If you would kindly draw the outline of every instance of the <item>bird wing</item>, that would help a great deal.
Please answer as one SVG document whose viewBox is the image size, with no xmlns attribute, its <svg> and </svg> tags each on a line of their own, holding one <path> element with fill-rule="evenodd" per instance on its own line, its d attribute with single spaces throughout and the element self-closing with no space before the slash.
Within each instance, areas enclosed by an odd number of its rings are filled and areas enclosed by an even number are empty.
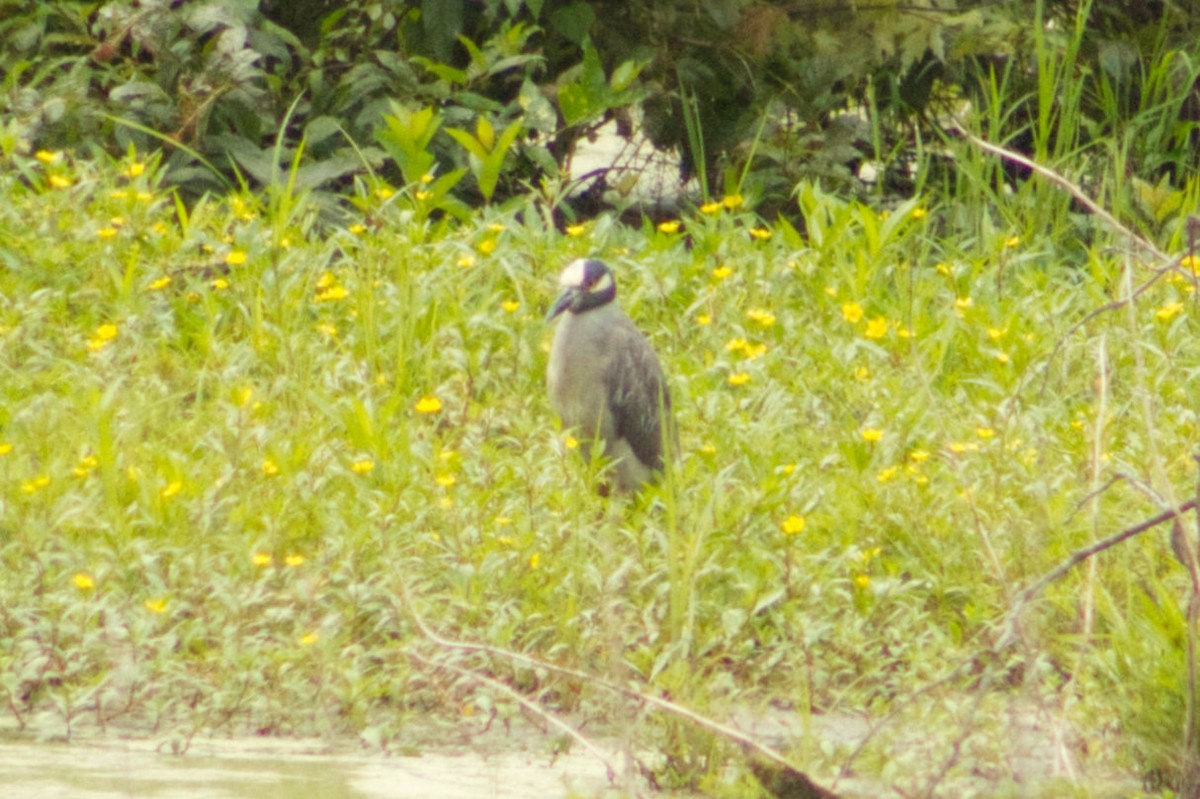
<svg viewBox="0 0 1200 799">
<path fill-rule="evenodd" d="M 662 419 L 669 418 L 670 397 L 662 369 L 653 348 L 636 327 L 625 318 L 626 324 L 617 325 L 612 343 L 611 356 L 603 377 L 616 437 L 626 440 L 637 457 L 644 464 L 654 470 L 662 469 Z"/>
</svg>

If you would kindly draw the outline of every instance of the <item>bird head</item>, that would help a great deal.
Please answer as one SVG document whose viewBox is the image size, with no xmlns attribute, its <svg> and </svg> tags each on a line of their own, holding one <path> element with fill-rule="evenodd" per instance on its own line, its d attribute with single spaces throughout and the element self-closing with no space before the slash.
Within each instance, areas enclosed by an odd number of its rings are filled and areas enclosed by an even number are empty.
<svg viewBox="0 0 1200 799">
<path fill-rule="evenodd" d="M 559 281 L 562 292 L 550 310 L 547 319 L 553 319 L 567 310 L 577 314 L 610 302 L 614 299 L 616 291 L 615 281 L 608 266 L 599 259 L 577 259 L 568 265 L 560 275 Z"/>
</svg>

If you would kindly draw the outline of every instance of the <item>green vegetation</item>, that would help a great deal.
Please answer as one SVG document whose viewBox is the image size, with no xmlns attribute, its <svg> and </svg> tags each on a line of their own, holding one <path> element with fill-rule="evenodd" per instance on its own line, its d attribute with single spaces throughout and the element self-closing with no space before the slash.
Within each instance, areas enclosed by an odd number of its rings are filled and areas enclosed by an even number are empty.
<svg viewBox="0 0 1200 799">
<path fill-rule="evenodd" d="M 982 722 L 963 709 L 964 697 L 1017 697 L 1058 706 L 1093 733 L 1086 756 L 1169 774 L 1182 752 L 1184 571 L 1173 562 L 1163 529 L 1133 539 L 1052 586 L 1022 615 L 1018 647 L 985 657 L 1017 592 L 1077 548 L 1156 513 L 1195 484 L 1196 399 L 1186 380 L 1198 353 L 1191 271 L 1169 271 L 1127 306 L 1088 316 L 1156 274 L 1106 245 L 1067 269 L 1039 241 L 1005 229 L 967 246 L 934 235 L 938 211 L 915 199 L 885 213 L 802 186 L 806 239 L 784 223 L 764 224 L 732 197 L 674 223 L 629 230 L 602 217 L 564 235 L 544 226 L 538 212 L 477 214 L 461 226 L 433 222 L 414 212 L 416 191 L 361 186 L 361 222 L 319 233 L 303 196 L 236 194 L 183 208 L 158 184 L 159 166 L 132 155 L 108 165 L 45 152 L 10 158 L 3 178 L 0 449 L 0 671 L 6 708 L 20 723 L 149 725 L 183 737 L 216 730 L 355 735 L 396 747 L 411 716 L 512 710 L 509 698 L 429 661 L 485 671 L 558 712 L 594 711 L 604 692 L 541 669 L 438 648 L 415 627 L 414 610 L 444 636 L 491 644 L 644 688 L 715 715 L 769 699 L 808 712 L 920 710 L 936 758 Z M 541 384 L 549 329 L 542 319 L 560 264 L 596 252 L 618 268 L 625 304 L 658 346 L 672 381 L 685 453 L 670 481 L 638 504 L 610 503 L 593 493 L 583 463 L 552 423 Z M 666 748 L 673 780 L 716 779 L 720 768 L 676 722 L 643 722 L 638 733 Z M 933 774 L 887 751 L 886 736 L 855 759 L 855 770 L 918 787 Z M 802 753 L 817 775 L 831 775 L 848 755 L 836 746 Z M 989 755 L 984 746 L 955 766 L 968 771 Z"/>
<path fill-rule="evenodd" d="M 356 738 L 392 752 L 421 746 L 414 720 L 476 725 L 526 712 L 587 721 L 587 735 L 623 731 L 663 787 L 687 786 L 732 799 L 789 783 L 760 749 L 745 759 L 719 729 L 679 709 L 721 721 L 776 706 L 806 725 L 785 756 L 818 783 L 852 795 L 1107 796 L 1113 772 L 1142 779 L 1148 796 L 1198 795 L 1200 761 L 1195 644 L 1200 581 L 1196 550 L 1197 316 L 1196 44 L 1188 17 L 1147 21 L 1085 4 L 985 4 L 948 18 L 885 9 L 799 25 L 770 3 L 428 2 L 0 3 L 4 84 L 0 130 L 0 718 L 31 734 L 68 737 L 81 726 L 163 736 L 181 750 L 196 735 L 254 732 Z M 637 500 L 601 498 L 570 434 L 556 428 L 541 385 L 551 330 L 543 319 L 560 267 L 583 254 L 604 257 L 617 272 L 621 302 L 656 345 L 671 383 L 683 454 L 665 481 Z M 572 207 L 569 148 L 607 119 L 634 117 L 703 181 L 667 218 Z M 1053 728 L 1062 781 L 1016 780 L 1021 730 Z M 1165 520 L 1039 584 L 1080 549 L 1181 506 L 1179 533 Z M 875 724 L 867 742 L 830 732 L 840 718 Z M 863 158 L 881 170 L 873 187 L 850 182 Z"/>
</svg>

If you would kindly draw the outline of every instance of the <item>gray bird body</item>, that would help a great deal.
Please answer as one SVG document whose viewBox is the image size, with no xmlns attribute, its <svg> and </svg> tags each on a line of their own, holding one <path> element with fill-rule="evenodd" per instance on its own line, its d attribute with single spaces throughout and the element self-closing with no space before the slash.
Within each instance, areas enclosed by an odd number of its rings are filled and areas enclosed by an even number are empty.
<svg viewBox="0 0 1200 799">
<path fill-rule="evenodd" d="M 620 491 L 634 492 L 663 469 L 663 420 L 670 424 L 670 400 L 665 379 L 657 357 L 649 342 L 613 300 L 616 290 L 606 266 L 597 261 L 576 261 L 562 274 L 563 294 L 552 310 L 551 316 L 563 315 L 556 332 L 547 370 L 547 381 L 552 404 L 566 428 L 576 428 L 586 457 L 591 440 L 603 442 L 605 456 L 613 463 L 613 478 Z"/>
</svg>

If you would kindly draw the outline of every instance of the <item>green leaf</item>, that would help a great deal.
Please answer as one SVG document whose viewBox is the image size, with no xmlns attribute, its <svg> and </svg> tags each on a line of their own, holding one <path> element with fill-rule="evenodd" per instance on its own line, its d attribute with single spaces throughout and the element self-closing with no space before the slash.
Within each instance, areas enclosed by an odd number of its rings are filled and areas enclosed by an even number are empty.
<svg viewBox="0 0 1200 799">
<path fill-rule="evenodd" d="M 432 44 L 432 49 L 437 56 L 444 60 L 450 57 L 452 46 L 463 28 L 463 0 L 424 0 L 421 4 L 421 19 L 422 25 Z"/>
<path fill-rule="evenodd" d="M 553 12 L 551 16 L 550 27 L 572 43 L 581 44 L 587 36 L 595 20 L 595 12 L 587 2 L 574 2 Z"/>
<path fill-rule="evenodd" d="M 489 151 L 475 136 L 468 131 L 455 128 L 447 128 L 446 133 L 452 137 L 456 142 L 470 153 L 474 157 L 481 160 L 486 158 Z"/>
</svg>

